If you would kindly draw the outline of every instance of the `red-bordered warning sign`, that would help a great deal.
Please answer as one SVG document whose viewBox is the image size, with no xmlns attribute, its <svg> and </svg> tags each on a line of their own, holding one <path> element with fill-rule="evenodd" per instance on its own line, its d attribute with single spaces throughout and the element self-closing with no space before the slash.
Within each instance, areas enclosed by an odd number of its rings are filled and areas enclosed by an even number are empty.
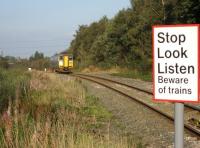
<svg viewBox="0 0 200 148">
<path fill-rule="evenodd" d="M 199 102 L 200 100 L 199 96 L 200 88 L 200 80 L 199 76 L 200 68 L 200 59 L 199 61 L 200 53 L 200 35 L 199 31 L 200 25 L 198 24 L 185 24 L 181 25 L 158 25 L 152 27 L 152 37 L 153 73 L 153 92 L 154 96 L 153 101 L 180 102 Z"/>
</svg>

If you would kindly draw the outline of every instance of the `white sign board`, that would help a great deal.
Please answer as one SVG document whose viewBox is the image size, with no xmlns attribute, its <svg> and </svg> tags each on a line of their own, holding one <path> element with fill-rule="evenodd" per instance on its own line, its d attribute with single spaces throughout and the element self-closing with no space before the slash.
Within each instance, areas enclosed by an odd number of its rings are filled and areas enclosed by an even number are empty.
<svg viewBox="0 0 200 148">
<path fill-rule="evenodd" d="M 198 102 L 199 100 L 199 51 L 199 25 L 195 24 L 187 25 L 169 25 L 153 26 L 153 74 L 154 96 L 153 100 L 158 101 L 185 102 Z"/>
</svg>

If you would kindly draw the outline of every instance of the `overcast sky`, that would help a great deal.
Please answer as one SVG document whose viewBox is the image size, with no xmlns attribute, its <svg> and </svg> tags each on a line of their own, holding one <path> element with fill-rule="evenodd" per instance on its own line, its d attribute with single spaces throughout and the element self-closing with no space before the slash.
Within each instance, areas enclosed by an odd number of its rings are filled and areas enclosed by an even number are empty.
<svg viewBox="0 0 200 148">
<path fill-rule="evenodd" d="M 23 57 L 28 57 L 33 54 L 37 50 L 46 54 L 46 56 L 50 56 L 57 52 L 63 51 L 68 48 L 70 43 L 73 38 L 73 35 L 78 28 L 79 25 L 85 24 L 89 24 L 94 21 L 97 21 L 105 15 L 110 18 L 117 14 L 119 10 L 130 7 L 129 0 L 0 0 L 0 51 L 3 51 L 4 55 L 18 56 Z"/>
</svg>

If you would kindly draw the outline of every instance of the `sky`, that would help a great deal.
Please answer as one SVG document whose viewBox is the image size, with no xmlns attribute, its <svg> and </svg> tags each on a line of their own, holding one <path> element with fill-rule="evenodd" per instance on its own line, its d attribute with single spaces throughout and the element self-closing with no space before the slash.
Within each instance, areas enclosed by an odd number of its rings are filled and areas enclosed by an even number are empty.
<svg viewBox="0 0 200 148">
<path fill-rule="evenodd" d="M 32 55 L 33 55 L 36 50 L 42 52 L 47 56 L 51 56 L 64 50 L 68 48 L 79 25 L 89 24 L 100 19 L 105 15 L 109 18 L 114 17 L 121 9 L 130 7 L 130 3 L 129 0 L 0 0 L 0 54 L 18 57 L 27 58 Z"/>
</svg>

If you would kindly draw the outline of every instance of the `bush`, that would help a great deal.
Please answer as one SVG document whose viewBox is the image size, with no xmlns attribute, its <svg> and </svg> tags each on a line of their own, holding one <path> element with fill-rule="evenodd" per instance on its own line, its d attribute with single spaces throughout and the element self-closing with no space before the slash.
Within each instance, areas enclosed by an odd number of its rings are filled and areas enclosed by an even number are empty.
<svg viewBox="0 0 200 148">
<path fill-rule="evenodd" d="M 8 69 L 9 67 L 8 61 L 5 59 L 0 57 L 0 68 Z"/>
</svg>

